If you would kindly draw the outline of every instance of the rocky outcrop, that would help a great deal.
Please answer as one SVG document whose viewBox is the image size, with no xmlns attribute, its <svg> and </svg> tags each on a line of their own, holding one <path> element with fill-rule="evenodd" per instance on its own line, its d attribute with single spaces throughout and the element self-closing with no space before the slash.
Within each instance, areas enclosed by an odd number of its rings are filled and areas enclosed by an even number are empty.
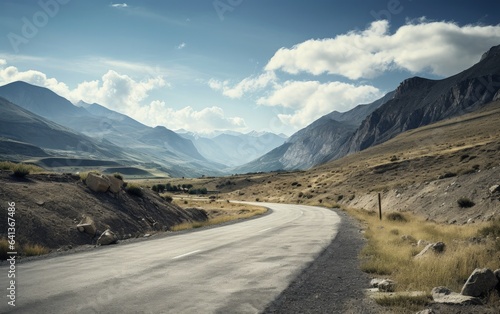
<svg viewBox="0 0 500 314">
<path fill-rule="evenodd" d="M 481 300 L 475 297 L 469 296 L 465 296 L 455 292 L 453 292 L 449 289 L 445 287 L 434 287 L 431 292 L 433 300 L 437 303 L 457 305 L 478 305 L 482 304 Z"/>
<path fill-rule="evenodd" d="M 106 192 L 109 188 L 111 184 L 109 178 L 103 175 L 97 173 L 89 172 L 85 181 L 86 185 L 93 191 L 98 193 L 102 193 Z"/>
<path fill-rule="evenodd" d="M 461 294 L 467 296 L 478 297 L 483 296 L 487 294 L 496 287 L 499 281 L 497 277 L 492 270 L 486 268 L 480 269 L 479 268 L 474 270 L 464 285 L 462 289 Z"/>
<path fill-rule="evenodd" d="M 429 255 L 429 253 L 440 253 L 444 252 L 446 246 L 445 243 L 441 242 L 436 242 L 438 243 L 433 243 L 427 244 L 425 248 L 413 258 L 418 259 L 423 257 Z"/>
<path fill-rule="evenodd" d="M 108 229 L 104 231 L 99 238 L 98 237 L 97 244 L 98 246 L 103 245 L 108 245 L 116 243 L 118 240 L 118 238 L 114 232 L 113 232 L 109 229 Z"/>
<path fill-rule="evenodd" d="M 498 52 L 500 46 L 492 48 L 476 65 L 454 76 L 441 80 L 431 80 L 415 77 L 403 81 L 397 89 L 394 98 L 386 103 L 367 117 L 343 149 L 342 155 L 362 150 L 386 141 L 407 130 L 413 129 L 454 116 L 458 116 L 478 109 L 495 99 L 500 91 L 500 56 Z"/>
</svg>

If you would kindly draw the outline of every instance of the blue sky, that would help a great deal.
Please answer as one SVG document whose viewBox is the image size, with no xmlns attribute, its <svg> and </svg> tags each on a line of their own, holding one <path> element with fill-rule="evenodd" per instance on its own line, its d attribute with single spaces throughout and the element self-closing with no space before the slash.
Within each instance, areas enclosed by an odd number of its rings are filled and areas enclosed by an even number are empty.
<svg viewBox="0 0 500 314">
<path fill-rule="evenodd" d="M 51 89 L 75 103 L 80 100 L 97 103 L 126 114 L 148 125 L 202 132 L 224 129 L 246 132 L 252 130 L 291 134 L 332 110 L 345 111 L 358 104 L 371 102 L 397 86 L 401 80 L 416 75 L 436 79 L 454 74 L 474 64 L 489 47 L 500 43 L 500 3 L 496 1 L 452 1 L 396 0 L 370 1 L 200 0 L 140 1 L 112 2 L 100 0 L 3 0 L 0 4 L 0 86 L 15 80 L 23 80 Z"/>
</svg>

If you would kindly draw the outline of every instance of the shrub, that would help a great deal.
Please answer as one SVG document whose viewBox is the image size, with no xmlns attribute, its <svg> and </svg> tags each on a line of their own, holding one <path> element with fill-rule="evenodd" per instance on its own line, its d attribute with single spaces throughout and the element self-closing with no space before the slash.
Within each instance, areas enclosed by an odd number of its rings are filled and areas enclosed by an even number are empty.
<svg viewBox="0 0 500 314">
<path fill-rule="evenodd" d="M 8 256 L 7 252 L 10 250 L 8 250 L 9 244 L 7 239 L 2 238 L 1 240 L 0 238 L 0 260 L 7 260 L 9 256 Z"/>
<path fill-rule="evenodd" d="M 391 221 L 393 221 L 406 222 L 407 220 L 403 214 L 396 212 L 391 212 L 386 215 L 386 218 Z"/>
<path fill-rule="evenodd" d="M 458 205 L 462 208 L 469 208 L 474 206 L 476 204 L 473 201 L 468 198 L 464 197 L 461 197 L 461 198 L 457 200 Z"/>
<path fill-rule="evenodd" d="M 24 177 L 30 173 L 30 167 L 24 164 L 18 164 L 12 168 L 14 176 L 19 177 Z"/>
<path fill-rule="evenodd" d="M 163 195 L 163 199 L 168 202 L 171 203 L 173 200 L 172 196 L 168 195 L 164 196 Z"/>
<path fill-rule="evenodd" d="M 143 196 L 143 192 L 141 188 L 139 186 L 132 184 L 128 184 L 126 188 L 125 188 L 128 194 L 135 196 L 141 197 Z"/>
<path fill-rule="evenodd" d="M 49 253 L 49 249 L 41 245 L 37 244 L 33 245 L 24 245 L 23 247 L 23 251 L 24 255 L 29 256 L 34 256 L 43 255 Z"/>
<path fill-rule="evenodd" d="M 113 175 L 114 177 L 123 181 L 124 180 L 123 175 L 117 172 L 118 173 L 114 173 Z"/>
<path fill-rule="evenodd" d="M 500 237 L 500 219 L 495 220 L 491 221 L 489 225 L 478 230 L 478 235 L 484 237 L 491 236 L 495 238 L 496 238 Z"/>
</svg>

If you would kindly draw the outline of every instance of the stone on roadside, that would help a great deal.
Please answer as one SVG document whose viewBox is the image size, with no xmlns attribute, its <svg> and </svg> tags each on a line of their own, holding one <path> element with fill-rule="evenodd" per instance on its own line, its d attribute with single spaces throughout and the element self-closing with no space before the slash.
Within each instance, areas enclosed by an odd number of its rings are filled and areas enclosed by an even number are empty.
<svg viewBox="0 0 500 314">
<path fill-rule="evenodd" d="M 492 194 L 496 192 L 500 191 L 500 185 L 496 184 L 498 185 L 494 185 L 489 188 L 490 193 Z"/>
<path fill-rule="evenodd" d="M 90 217 L 86 216 L 82 218 L 82 219 L 77 225 L 77 227 L 78 231 L 83 232 L 93 237 L 96 235 L 97 229 L 94 222 Z"/>
<path fill-rule="evenodd" d="M 434 302 L 443 304 L 460 305 L 480 305 L 483 303 L 478 298 L 470 296 L 466 296 L 458 293 L 453 292 L 449 289 L 445 287 L 434 287 L 431 292 Z"/>
<path fill-rule="evenodd" d="M 488 293 L 496 287 L 499 281 L 497 277 L 492 270 L 485 268 L 481 269 L 477 267 L 472 273 L 464 285 L 462 289 L 461 294 L 467 296 L 479 297 Z"/>
<path fill-rule="evenodd" d="M 380 283 L 386 279 L 375 278 L 370 281 L 370 287 L 374 288 L 378 288 L 379 283 Z"/>
<path fill-rule="evenodd" d="M 395 290 L 396 283 L 393 281 L 389 279 L 386 279 L 378 283 L 378 290 L 381 292 L 394 292 Z"/>
<path fill-rule="evenodd" d="M 101 235 L 97 241 L 97 245 L 107 245 L 116 243 L 118 240 L 118 239 L 114 232 L 113 233 L 110 229 L 106 229 Z"/>
<path fill-rule="evenodd" d="M 107 177 L 110 183 L 109 190 L 111 192 L 115 194 L 119 193 L 124 183 L 123 180 L 119 179 L 112 175 L 108 175 Z"/>
<path fill-rule="evenodd" d="M 417 259 L 420 258 L 429 254 L 429 252 L 438 253 L 442 253 L 444 250 L 446 246 L 445 243 L 441 242 L 436 242 L 438 243 L 431 243 L 425 246 L 425 248 L 413 258 Z"/>
<path fill-rule="evenodd" d="M 86 185 L 93 191 L 95 192 L 102 193 L 106 192 L 108 190 L 110 186 L 110 182 L 108 178 L 107 177 L 100 174 L 90 172 L 85 180 Z"/>
</svg>

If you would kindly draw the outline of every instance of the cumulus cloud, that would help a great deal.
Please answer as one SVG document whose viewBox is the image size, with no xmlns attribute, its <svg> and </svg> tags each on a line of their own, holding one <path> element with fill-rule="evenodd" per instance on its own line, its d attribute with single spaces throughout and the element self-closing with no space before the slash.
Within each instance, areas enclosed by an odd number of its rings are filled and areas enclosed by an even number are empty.
<svg viewBox="0 0 500 314">
<path fill-rule="evenodd" d="M 115 4 L 110 4 L 110 7 L 117 8 L 126 8 L 128 7 L 127 3 L 117 3 Z"/>
<path fill-rule="evenodd" d="M 186 43 L 184 42 L 183 42 L 176 47 L 176 48 L 180 50 L 186 47 Z"/>
<path fill-rule="evenodd" d="M 231 86 L 229 81 L 221 81 L 213 79 L 209 80 L 208 84 L 210 88 L 215 90 L 222 91 L 222 94 L 230 98 L 237 99 L 241 98 L 245 93 L 250 92 L 254 92 L 263 89 L 276 82 L 277 78 L 273 71 L 266 71 L 258 76 L 254 76 L 246 78 L 241 81 L 235 85 Z"/>
<path fill-rule="evenodd" d="M 215 106 L 204 108 L 198 111 L 194 109 L 190 106 L 177 110 L 170 108 L 162 101 L 153 101 L 149 106 L 141 107 L 136 113 L 139 119 L 149 121 L 154 125 L 162 125 L 174 130 L 179 129 L 183 129 L 199 133 L 208 133 L 216 129 L 221 130 L 227 129 L 236 130 L 245 130 L 247 126 L 243 118 L 239 117 L 227 117 L 222 108 Z"/>
<path fill-rule="evenodd" d="M 209 107 L 198 111 L 189 106 L 176 110 L 168 107 L 164 101 L 156 100 L 146 102 L 150 92 L 156 89 L 169 86 L 162 76 L 155 77 L 140 81 L 135 80 L 128 76 L 109 70 L 100 80 L 86 81 L 79 84 L 72 90 L 64 83 L 58 81 L 54 78 L 49 78 L 43 72 L 32 70 L 20 71 L 14 66 L 2 67 L 7 64 L 4 59 L 0 59 L 0 85 L 2 85 L 21 80 L 39 86 L 45 87 L 75 103 L 81 100 L 88 103 L 98 103 L 108 108 L 125 114 L 141 122 L 151 126 L 162 125 L 172 129 L 184 129 L 199 132 L 207 132 L 217 129 L 243 130 L 247 127 L 243 118 L 239 117 L 227 117 L 222 108 L 215 106 Z"/>
<path fill-rule="evenodd" d="M 371 78 L 391 69 L 401 69 L 416 72 L 429 71 L 438 76 L 448 76 L 456 73 L 470 66 L 479 60 L 480 56 L 492 46 L 497 45 L 500 41 L 500 25 L 492 26 L 470 25 L 460 26 L 452 22 L 429 22 L 424 19 L 419 19 L 402 26 L 392 34 L 389 31 L 389 22 L 384 20 L 374 21 L 365 31 L 354 31 L 331 38 L 323 39 L 311 39 L 296 45 L 291 48 L 280 48 L 269 61 L 265 68 L 268 72 L 279 70 L 292 74 L 297 74 L 302 72 L 318 75 L 326 73 L 341 75 L 350 79 Z"/>
<path fill-rule="evenodd" d="M 297 128 L 302 128 L 316 119 L 332 111 L 336 110 L 342 112 L 347 110 L 359 104 L 371 102 L 382 96 L 382 92 L 375 87 L 368 85 L 356 85 L 340 82 L 334 82 L 322 83 L 318 81 L 287 81 L 283 84 L 277 86 L 269 95 L 258 100 L 258 104 L 269 106 L 278 106 L 290 109 L 294 112 L 291 114 L 279 114 L 278 116 L 282 123 L 293 126 Z"/>
</svg>

